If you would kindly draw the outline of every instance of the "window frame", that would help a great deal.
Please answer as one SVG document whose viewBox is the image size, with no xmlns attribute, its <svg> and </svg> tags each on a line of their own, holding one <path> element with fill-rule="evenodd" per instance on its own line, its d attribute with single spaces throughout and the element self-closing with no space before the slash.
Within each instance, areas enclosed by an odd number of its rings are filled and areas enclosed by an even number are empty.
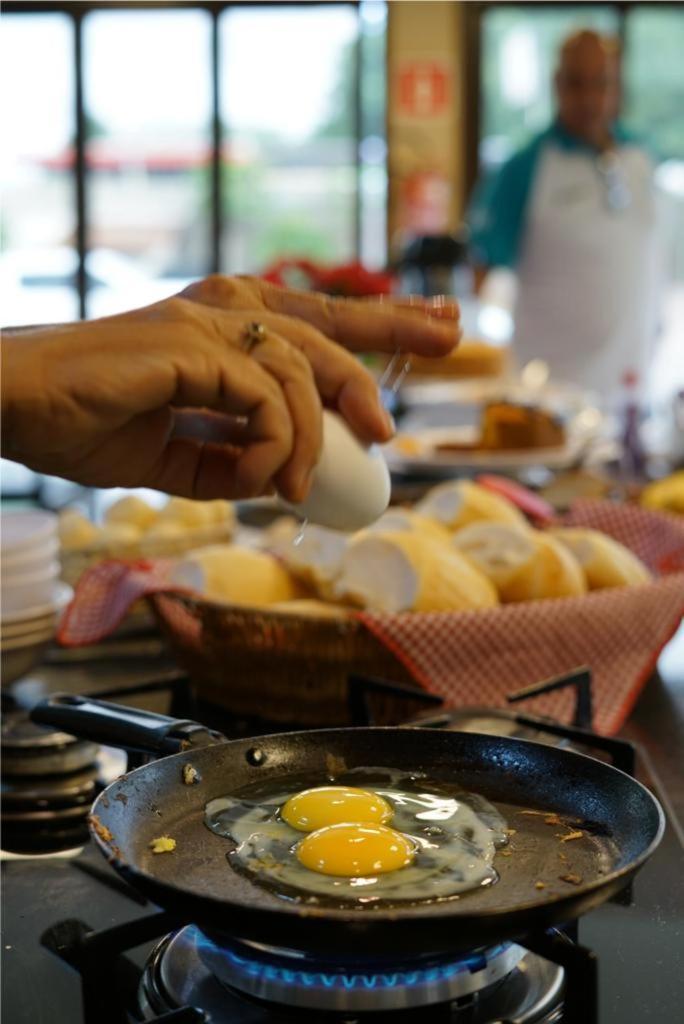
<svg viewBox="0 0 684 1024">
<path fill-rule="evenodd" d="M 74 164 L 71 172 L 76 223 L 77 264 L 75 286 L 77 293 L 79 317 L 83 320 L 87 316 L 88 284 L 86 256 L 89 247 L 88 216 L 88 174 L 86 162 L 87 139 L 84 76 L 83 24 L 85 16 L 96 11 L 137 10 L 171 11 L 200 9 L 210 15 L 211 92 L 210 142 L 211 148 L 209 250 L 207 254 L 207 273 L 218 273 L 222 265 L 222 240 L 230 221 L 230 205 L 222 202 L 224 169 L 221 154 L 227 130 L 221 116 L 220 73 L 221 63 L 220 40 L 220 17 L 225 11 L 238 8 L 268 7 L 282 8 L 283 0 L 230 0 L 226 3 L 207 0 L 165 0 L 161 3 L 150 0 L 115 0 L 111 2 L 81 2 L 53 0 L 7 0 L 3 4 L 3 14 L 31 15 L 53 13 L 64 14 L 71 18 L 73 27 L 74 111 Z M 356 12 L 358 29 L 353 57 L 353 82 L 352 109 L 355 179 L 353 219 L 354 256 L 358 260 L 360 256 L 362 209 L 361 168 L 360 153 L 363 127 L 361 77 L 361 13 L 359 0 L 334 0 L 335 5 L 353 8 Z M 306 8 L 328 8 L 331 0 L 287 0 L 287 6 Z"/>
</svg>

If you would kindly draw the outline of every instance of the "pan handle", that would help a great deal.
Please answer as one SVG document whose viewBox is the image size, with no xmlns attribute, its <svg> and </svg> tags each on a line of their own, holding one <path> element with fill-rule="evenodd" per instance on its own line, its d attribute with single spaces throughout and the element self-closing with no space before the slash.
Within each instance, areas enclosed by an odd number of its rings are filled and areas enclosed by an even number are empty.
<svg viewBox="0 0 684 1024">
<path fill-rule="evenodd" d="M 69 694 L 55 694 L 39 702 L 31 711 L 30 717 L 36 723 L 55 727 L 80 738 L 128 750 L 162 756 L 193 747 L 204 746 L 223 741 L 223 736 L 195 722 L 177 719 L 126 706 Z"/>
</svg>

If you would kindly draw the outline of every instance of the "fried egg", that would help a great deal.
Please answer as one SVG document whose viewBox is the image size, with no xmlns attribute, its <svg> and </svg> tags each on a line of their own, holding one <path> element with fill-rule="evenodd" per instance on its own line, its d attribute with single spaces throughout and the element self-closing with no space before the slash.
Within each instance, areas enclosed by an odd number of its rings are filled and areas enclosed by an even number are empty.
<svg viewBox="0 0 684 1024">
<path fill-rule="evenodd" d="M 296 852 L 298 860 L 308 869 L 328 875 L 346 877 L 364 877 L 398 870 L 412 863 L 417 849 L 408 837 L 393 829 L 380 825 L 341 823 L 316 830 L 299 843 Z"/>
<path fill-rule="evenodd" d="M 352 822 L 377 823 L 384 824 L 392 818 L 393 812 L 392 807 L 379 795 L 370 791 L 353 787 L 325 786 L 305 790 L 289 798 L 283 806 L 280 813 L 283 820 L 292 827 L 298 830 L 309 832 L 329 826 Z"/>
<path fill-rule="evenodd" d="M 346 904 L 443 900 L 495 882 L 498 877 L 492 863 L 497 849 L 506 844 L 506 823 L 497 810 L 482 797 L 434 782 L 422 775 L 409 776 L 393 770 L 372 768 L 348 772 L 334 784 L 287 791 L 252 787 L 236 795 L 213 799 L 205 807 L 205 823 L 212 832 L 233 841 L 227 858 L 231 867 L 285 897 L 324 898 Z"/>
</svg>

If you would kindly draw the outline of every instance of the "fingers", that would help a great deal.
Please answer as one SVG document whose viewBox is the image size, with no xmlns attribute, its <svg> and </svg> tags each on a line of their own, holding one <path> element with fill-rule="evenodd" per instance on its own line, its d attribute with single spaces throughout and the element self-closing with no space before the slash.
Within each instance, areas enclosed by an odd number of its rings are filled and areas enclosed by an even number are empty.
<svg viewBox="0 0 684 1024">
<path fill-rule="evenodd" d="M 370 297 L 363 301 L 381 304 L 388 308 L 400 308 L 405 311 L 409 311 L 421 316 L 428 316 L 434 319 L 458 322 L 460 318 L 460 308 L 458 303 L 447 296 L 439 295 L 427 298 L 419 295 L 389 296 L 380 295 Z"/>
<path fill-rule="evenodd" d="M 311 476 L 320 454 L 322 431 L 322 409 L 311 366 L 305 355 L 272 329 L 247 353 L 242 348 L 245 325 L 249 317 L 212 308 L 208 319 L 206 310 L 202 312 L 209 340 L 208 345 L 190 347 L 183 360 L 172 405 L 186 408 L 175 416 L 173 438 L 213 444 L 238 444 L 243 450 L 236 462 L 235 472 L 252 494 L 260 493 L 271 481 L 262 477 L 267 465 L 281 494 L 290 501 L 301 502 L 308 492 Z M 281 448 L 264 448 L 264 442 L 282 438 Z M 273 467 L 270 460 L 281 455 L 280 463 Z M 263 424 L 262 434 L 254 432 L 259 421 Z M 244 420 L 241 426 L 234 420 L 236 412 Z M 226 411 L 233 414 L 233 422 L 225 416 Z M 261 409 L 261 421 L 255 411 Z"/>
<path fill-rule="evenodd" d="M 448 354 L 460 340 L 460 327 L 455 304 L 437 304 L 434 308 L 438 312 L 435 317 L 416 314 L 430 311 L 417 308 L 415 302 L 407 308 L 399 304 L 330 298 L 320 294 L 284 289 L 257 279 L 249 279 L 253 287 L 257 289 L 263 305 L 272 312 L 302 319 L 311 324 L 328 337 L 354 352 L 380 351 L 391 352 L 400 350 L 428 356 L 443 356 Z"/>
<path fill-rule="evenodd" d="M 302 502 L 308 493 L 314 468 L 319 459 L 322 440 L 322 407 L 311 364 L 305 355 L 275 331 L 268 329 L 265 338 L 252 349 L 251 357 L 277 380 L 284 394 L 293 425 L 293 444 L 291 457 L 276 477 L 277 488 L 283 496 L 294 502 Z"/>
<path fill-rule="evenodd" d="M 266 309 L 274 313 L 304 320 L 335 341 L 354 352 L 380 351 L 393 352 L 398 349 L 423 355 L 443 356 L 448 354 L 460 340 L 459 305 L 448 298 L 423 299 L 415 296 L 366 300 L 335 299 L 315 292 L 299 291 L 280 287 L 254 277 L 231 277 L 213 275 L 188 287 L 181 294 L 195 302 L 230 311 Z"/>
<path fill-rule="evenodd" d="M 204 334 L 191 335 L 188 344 L 174 353 L 173 365 L 175 380 L 170 404 L 175 410 L 173 428 L 156 471 L 160 477 L 159 488 L 207 498 L 207 490 L 216 488 L 216 472 L 225 473 L 225 483 L 220 496 L 256 497 L 269 487 L 274 477 L 287 466 L 295 449 L 294 422 L 285 389 L 272 373 L 238 347 L 240 323 L 217 312 L 204 325 Z M 297 453 L 308 448 L 298 441 Z M 176 469 L 179 479 L 168 479 Z"/>
<path fill-rule="evenodd" d="M 386 442 L 394 434 L 394 425 L 381 403 L 378 388 L 373 378 L 354 356 L 330 340 L 318 330 L 303 321 L 293 318 L 266 313 L 261 315 L 261 320 L 268 329 L 281 335 L 304 357 L 312 372 L 316 387 L 327 405 L 336 408 L 345 418 L 354 432 L 364 440 Z"/>
<path fill-rule="evenodd" d="M 272 412 L 267 401 L 255 408 L 244 428 L 241 448 L 229 443 L 219 443 L 184 435 L 190 428 L 191 417 L 182 415 L 181 435 L 172 434 L 149 475 L 148 485 L 170 493 L 202 500 L 257 497 L 272 490 L 271 482 L 288 458 L 292 445 L 292 431 L 289 422 L 284 430 L 280 424 L 274 431 Z M 202 418 L 195 416 L 195 426 Z"/>
</svg>

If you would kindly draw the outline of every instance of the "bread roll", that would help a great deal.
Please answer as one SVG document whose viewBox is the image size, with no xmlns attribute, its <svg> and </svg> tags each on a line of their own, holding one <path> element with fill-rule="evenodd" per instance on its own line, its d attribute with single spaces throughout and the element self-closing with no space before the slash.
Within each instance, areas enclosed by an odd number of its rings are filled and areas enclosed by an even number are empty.
<svg viewBox="0 0 684 1024">
<path fill-rule="evenodd" d="M 233 505 L 230 501 L 219 499 L 203 502 L 205 509 L 211 522 L 217 525 L 223 525 L 227 527 L 234 527 L 236 520 L 236 513 Z"/>
<path fill-rule="evenodd" d="M 473 522 L 484 520 L 527 526 L 526 521 L 522 513 L 512 504 L 501 496 L 467 480 L 459 480 L 438 485 L 430 490 L 421 501 L 416 504 L 415 511 L 421 515 L 437 521 L 452 531 L 458 530 Z"/>
<path fill-rule="evenodd" d="M 501 601 L 506 603 L 519 601 L 579 595 L 585 593 L 587 588 L 585 577 L 577 561 L 570 551 L 550 536 L 518 525 L 490 523 L 477 523 L 457 532 L 453 538 L 453 545 L 491 580 L 497 589 Z"/>
<path fill-rule="evenodd" d="M 181 522 L 175 521 L 169 519 L 159 521 L 153 524 L 145 533 L 144 538 L 146 542 L 169 540 L 173 540 L 185 536 L 187 530 Z"/>
<path fill-rule="evenodd" d="M 58 534 L 61 547 L 63 551 L 72 551 L 89 547 L 97 543 L 100 533 L 100 529 L 76 509 L 65 509 L 60 513 L 58 523 Z"/>
<path fill-rule="evenodd" d="M 142 531 L 140 527 L 132 523 L 115 521 L 113 522 L 106 522 L 99 532 L 96 542 L 97 546 L 106 549 L 135 545 L 139 542 L 142 535 Z"/>
<path fill-rule="evenodd" d="M 173 496 L 159 514 L 159 522 L 173 521 L 181 523 L 185 527 L 189 529 L 205 528 L 215 524 L 215 515 L 212 502 L 202 502 Z"/>
<path fill-rule="evenodd" d="M 341 574 L 336 587 L 339 596 L 365 608 L 383 612 L 461 610 L 492 607 L 498 603 L 496 590 L 486 577 L 454 549 L 424 535 L 408 532 L 369 533 L 365 532 L 351 542 L 344 557 Z"/>
<path fill-rule="evenodd" d="M 648 484 L 641 493 L 640 503 L 647 508 L 675 513 L 684 514 L 684 470 L 679 470 L 665 478 Z"/>
<path fill-rule="evenodd" d="M 140 532 L 149 528 L 159 517 L 159 510 L 154 508 L 142 499 L 134 495 L 128 495 L 114 502 L 107 510 L 104 518 L 105 524 L 124 524 L 134 526 Z"/>
<path fill-rule="evenodd" d="M 506 370 L 508 359 L 508 349 L 491 345 L 476 339 L 462 341 L 447 357 L 423 357 L 412 355 L 410 373 L 417 376 L 428 375 L 462 377 L 489 377 L 501 375 Z"/>
<path fill-rule="evenodd" d="M 342 560 L 349 541 L 349 535 L 341 532 L 310 524 L 303 528 L 294 519 L 292 528 L 282 527 L 268 542 L 268 549 L 284 562 L 291 574 L 321 597 L 327 598 L 333 596 L 333 585 L 341 570 Z"/>
<path fill-rule="evenodd" d="M 537 552 L 536 535 L 531 529 L 519 525 L 488 522 L 479 522 L 470 525 L 456 532 L 452 537 L 453 545 L 470 560 L 490 579 L 500 593 L 518 573 L 522 567 L 532 562 Z"/>
<path fill-rule="evenodd" d="M 271 554 L 228 544 L 205 547 L 190 553 L 174 567 L 170 580 L 175 585 L 193 590 L 213 600 L 231 604 L 258 607 L 295 599 L 302 596 L 302 591 L 282 564 Z"/>
<path fill-rule="evenodd" d="M 580 528 L 557 528 L 550 531 L 554 537 L 572 552 L 582 568 L 590 590 L 634 585 L 648 582 L 653 578 L 645 565 L 627 548 L 612 538 L 596 530 Z"/>
<path fill-rule="evenodd" d="M 444 525 L 413 510 L 400 507 L 395 507 L 387 510 L 368 530 L 374 532 L 415 532 L 445 543 L 449 543 L 451 535 L 449 531 Z"/>
</svg>

